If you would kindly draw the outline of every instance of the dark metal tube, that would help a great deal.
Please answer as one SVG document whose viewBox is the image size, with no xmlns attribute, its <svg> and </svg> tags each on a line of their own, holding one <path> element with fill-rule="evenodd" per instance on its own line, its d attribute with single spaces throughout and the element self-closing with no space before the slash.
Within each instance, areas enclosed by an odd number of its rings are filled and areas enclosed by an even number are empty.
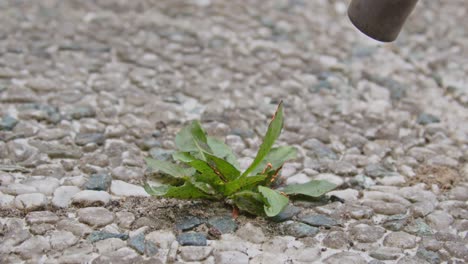
<svg viewBox="0 0 468 264">
<path fill-rule="evenodd" d="M 396 39 L 406 20 L 414 8 L 418 0 L 352 0 L 348 10 L 348 15 L 352 23 L 362 32 L 370 37 L 383 42 L 390 42 Z"/>
</svg>

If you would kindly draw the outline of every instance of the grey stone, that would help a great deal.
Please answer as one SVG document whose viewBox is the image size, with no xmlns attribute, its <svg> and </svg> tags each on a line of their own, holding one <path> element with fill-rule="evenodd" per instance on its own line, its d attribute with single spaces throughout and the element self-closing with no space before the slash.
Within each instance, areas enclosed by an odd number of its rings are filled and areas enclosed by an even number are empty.
<svg viewBox="0 0 468 264">
<path fill-rule="evenodd" d="M 81 191 L 78 187 L 74 186 L 61 186 L 56 189 L 55 189 L 52 200 L 52 205 L 56 207 L 63 208 L 65 208 L 69 206 L 71 202 L 73 196 L 77 193 Z"/>
<path fill-rule="evenodd" d="M 381 238 L 385 233 L 385 229 L 382 228 L 377 226 L 372 226 L 365 224 L 358 224 L 350 228 L 350 233 L 353 238 L 354 239 L 359 242 L 366 243 L 370 243 L 375 242 Z"/>
<path fill-rule="evenodd" d="M 188 216 L 181 219 L 177 220 L 175 225 L 177 230 L 185 231 L 190 230 L 203 223 L 201 219 L 200 221 L 200 218 L 193 216 Z"/>
<path fill-rule="evenodd" d="M 185 246 L 179 248 L 181 258 L 185 261 L 202 261 L 206 259 L 212 253 L 213 249 L 212 247 L 206 246 Z"/>
<path fill-rule="evenodd" d="M 336 253 L 325 259 L 324 262 L 326 264 L 365 264 L 368 262 L 362 256 L 356 253 L 348 252 L 339 252 L 341 253 Z"/>
<path fill-rule="evenodd" d="M 402 250 L 398 248 L 381 247 L 369 253 L 369 255 L 374 258 L 380 260 L 395 260 L 399 258 L 403 253 L 403 251 Z"/>
<path fill-rule="evenodd" d="M 52 232 L 48 234 L 49 239 L 51 247 L 56 250 L 62 250 L 71 246 L 72 246 L 78 242 L 79 238 L 74 235 L 71 232 L 67 231 L 52 231 Z"/>
<path fill-rule="evenodd" d="M 238 229 L 236 233 L 239 237 L 253 243 L 263 243 L 266 239 L 266 237 L 261 228 L 253 225 L 254 224 L 248 223 Z"/>
<path fill-rule="evenodd" d="M 448 241 L 447 243 L 446 241 L 444 247 L 453 257 L 461 259 L 465 261 L 468 261 L 468 248 L 466 242 L 460 242 Z"/>
<path fill-rule="evenodd" d="M 20 255 L 24 258 L 28 259 L 43 254 L 48 251 L 51 247 L 48 240 L 45 237 L 41 236 L 33 236 L 14 249 L 14 252 Z"/>
<path fill-rule="evenodd" d="M 112 181 L 112 177 L 108 174 L 92 174 L 88 179 L 88 180 L 83 187 L 88 190 L 102 191 L 106 191 L 108 190 L 110 186 Z"/>
<path fill-rule="evenodd" d="M 80 222 L 85 223 L 91 226 L 104 226 L 113 222 L 114 218 L 114 214 L 108 210 L 104 208 L 98 207 L 87 207 L 89 208 L 84 208 L 80 209 L 77 211 L 78 219 Z"/>
<path fill-rule="evenodd" d="M 393 232 L 388 234 L 385 238 L 383 242 L 384 246 L 391 247 L 406 249 L 410 249 L 416 247 L 416 237 L 407 233 L 403 232 Z"/>
<path fill-rule="evenodd" d="M 48 196 L 51 196 L 55 190 L 59 187 L 60 183 L 58 179 L 50 177 L 46 177 L 48 178 L 40 179 L 33 179 L 25 181 L 24 184 L 35 187 L 38 191 L 39 192 L 44 194 Z"/>
<path fill-rule="evenodd" d="M 59 218 L 56 214 L 49 211 L 37 211 L 35 212 L 31 212 L 26 215 L 26 222 L 31 225 L 36 224 L 41 224 L 46 223 L 55 224 L 59 219 Z"/>
<path fill-rule="evenodd" d="M 125 181 L 117 180 L 113 180 L 111 185 L 110 190 L 113 195 L 127 197 L 133 196 L 138 197 L 146 197 L 150 196 L 145 190 L 142 186 L 140 186 L 124 182 Z"/>
<path fill-rule="evenodd" d="M 3 209 L 13 209 L 15 206 L 15 196 L 5 194 L 1 194 L 0 192 L 0 208 Z"/>
<path fill-rule="evenodd" d="M 249 262 L 249 257 L 245 254 L 241 252 L 235 251 L 223 251 L 219 252 L 216 252 L 214 255 L 215 259 L 215 263 L 232 264 L 248 264 Z"/>
<path fill-rule="evenodd" d="M 104 134 L 100 133 L 79 133 L 78 135 L 77 133 L 75 140 L 75 144 L 82 146 L 93 143 L 99 145 L 100 145 L 104 144 L 105 140 L 105 138 Z"/>
<path fill-rule="evenodd" d="M 233 233 L 237 228 L 237 225 L 233 218 L 229 216 L 218 216 L 220 217 L 215 217 L 208 219 L 207 223 L 211 228 L 215 228 L 218 231 L 223 234 L 229 233 Z"/>
<path fill-rule="evenodd" d="M 166 230 L 158 230 L 150 233 L 146 235 L 146 241 L 149 241 L 153 243 L 158 247 L 163 249 L 167 249 L 170 248 L 171 244 L 176 240 L 176 238 L 172 231 Z"/>
<path fill-rule="evenodd" d="M 426 220 L 429 226 L 436 230 L 447 230 L 453 222 L 454 220 L 452 216 L 443 211 L 438 210 L 433 212 L 426 217 Z"/>
<path fill-rule="evenodd" d="M 177 238 L 177 240 L 181 246 L 206 246 L 207 244 L 207 242 L 206 235 L 201 233 L 181 233 Z"/>
<path fill-rule="evenodd" d="M 349 245 L 349 241 L 350 242 L 346 233 L 342 231 L 332 231 L 327 234 L 327 235 L 323 240 L 322 242 L 325 246 L 329 248 L 338 249 L 343 248 Z"/>
<path fill-rule="evenodd" d="M 83 207 L 92 206 L 101 206 L 105 205 L 109 202 L 111 198 L 110 194 L 104 191 L 103 191 L 84 190 L 77 193 L 72 197 L 72 204 L 75 205 Z"/>
<path fill-rule="evenodd" d="M 123 240 L 127 240 L 128 239 L 128 235 L 126 234 L 117 233 L 113 233 L 102 231 L 95 231 L 88 235 L 87 240 L 88 241 L 92 243 L 102 240 L 108 239 L 111 238 L 115 238 Z"/>
<path fill-rule="evenodd" d="M 310 263 L 314 262 L 318 259 L 319 259 L 321 254 L 321 250 L 317 247 L 304 247 L 298 249 L 288 250 L 287 253 L 293 261 L 296 261 L 300 263 Z"/>
<path fill-rule="evenodd" d="M 44 194 L 40 193 L 32 193 L 28 194 L 23 194 L 16 196 L 15 200 L 15 204 L 18 209 L 26 211 L 31 211 L 40 210 L 44 209 L 47 205 L 47 198 Z"/>
<path fill-rule="evenodd" d="M 334 219 L 324 215 L 318 214 L 314 214 L 316 215 L 307 215 L 300 217 L 299 216 L 299 221 L 300 221 L 309 225 L 317 227 L 330 227 L 339 225 L 338 221 Z"/>
<path fill-rule="evenodd" d="M 127 244 L 126 242 L 119 238 L 106 238 L 108 239 L 99 240 L 92 242 L 87 242 L 89 243 L 93 243 L 100 254 L 104 254 L 106 253 L 115 251 L 126 246 Z M 92 244 L 91 246 L 91 252 L 93 249 Z M 88 251 L 84 254 L 89 253 Z"/>
<path fill-rule="evenodd" d="M 56 224 L 57 229 L 60 230 L 70 231 L 71 232 L 75 235 L 79 237 L 82 237 L 86 235 L 91 233 L 93 230 L 88 226 L 86 224 L 80 223 L 78 221 L 66 218 L 60 221 Z"/>
<path fill-rule="evenodd" d="M 427 261 L 416 256 L 417 257 L 404 256 L 398 260 L 397 264 L 430 264 Z"/>
<path fill-rule="evenodd" d="M 130 212 L 123 212 L 121 211 L 116 213 L 117 224 L 121 227 L 123 228 L 130 229 L 131 225 L 135 220 L 135 215 Z"/>
<path fill-rule="evenodd" d="M 55 229 L 54 225 L 50 224 L 43 223 L 41 224 L 35 224 L 30 226 L 30 232 L 35 235 L 43 235 L 50 230 Z"/>
<path fill-rule="evenodd" d="M 132 249 L 127 247 L 123 247 L 115 251 L 109 252 L 96 258 L 93 262 L 98 263 L 109 263 L 116 264 L 137 263 L 143 263 L 143 258 L 136 252 Z"/>
<path fill-rule="evenodd" d="M 286 235 L 293 236 L 297 238 L 308 237 L 312 237 L 316 235 L 319 231 L 319 229 L 315 227 L 302 223 L 298 222 L 294 222 L 292 223 L 285 223 L 283 227 L 283 231 Z"/>
</svg>

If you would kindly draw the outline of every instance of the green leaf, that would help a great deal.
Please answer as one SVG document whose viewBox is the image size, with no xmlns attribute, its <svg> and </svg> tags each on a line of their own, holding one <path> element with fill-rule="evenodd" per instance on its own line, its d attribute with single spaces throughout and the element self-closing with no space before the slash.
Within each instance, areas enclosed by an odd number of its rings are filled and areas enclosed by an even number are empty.
<svg viewBox="0 0 468 264">
<path fill-rule="evenodd" d="M 278 214 L 286 207 L 289 202 L 288 198 L 277 191 L 271 189 L 266 187 L 260 186 L 258 186 L 258 190 L 263 196 L 266 199 L 264 207 L 265 214 L 270 217 L 276 216 Z"/>
<path fill-rule="evenodd" d="M 247 170 L 242 174 L 243 177 L 248 176 L 252 171 L 256 169 L 261 162 L 262 162 L 269 152 L 277 138 L 278 138 L 281 132 L 283 125 L 283 108 L 282 103 L 280 103 L 270 123 L 267 131 L 265 137 L 264 135 L 263 141 L 256 156 L 254 160 Z"/>
<path fill-rule="evenodd" d="M 218 139 L 211 137 L 207 136 L 207 142 L 209 146 L 213 152 L 211 153 L 215 156 L 225 160 L 231 164 L 238 170 L 239 170 L 240 166 L 237 160 L 237 158 L 231 148 L 222 141 Z"/>
<path fill-rule="evenodd" d="M 242 211 L 244 211 L 253 214 L 253 215 L 264 216 L 265 214 L 263 207 L 264 205 L 264 200 L 262 195 L 258 193 L 251 191 L 243 191 L 241 192 L 235 193 L 234 195 L 230 196 L 236 206 Z"/>
<path fill-rule="evenodd" d="M 178 149 L 183 152 L 196 152 L 200 154 L 204 159 L 203 152 L 211 153 L 212 152 L 207 142 L 206 132 L 203 129 L 199 121 L 193 121 L 191 124 L 181 129 L 177 135 L 176 134 L 175 142 Z"/>
<path fill-rule="evenodd" d="M 221 158 L 212 155 L 208 153 L 204 154 L 209 163 L 211 167 L 215 167 L 216 171 L 222 174 L 227 181 L 231 181 L 237 179 L 240 175 L 240 171 L 230 163 L 227 161 Z"/>
<path fill-rule="evenodd" d="M 152 159 L 150 158 L 145 158 L 148 167 L 152 170 L 157 170 L 177 178 L 181 178 L 193 175 L 195 171 L 191 168 L 186 168 L 180 167 L 180 166 L 170 162 Z"/>
<path fill-rule="evenodd" d="M 186 163 L 191 161 L 195 160 L 195 157 L 194 157 L 188 152 L 177 151 L 177 152 L 172 153 L 172 156 L 174 160 L 184 162 Z"/>
<path fill-rule="evenodd" d="M 148 194 L 156 196 L 162 196 L 167 198 L 190 199 L 206 198 L 209 199 L 214 197 L 207 194 L 196 187 L 190 181 L 186 181 L 183 185 L 179 186 L 161 185 L 162 186 L 153 187 L 146 184 L 145 189 Z"/>
<path fill-rule="evenodd" d="M 295 159 L 297 155 L 297 149 L 291 146 L 280 146 L 282 147 L 272 148 L 271 150 L 268 154 L 263 160 L 257 167 L 257 168 L 252 171 L 253 174 L 256 174 L 261 173 L 268 163 L 272 163 L 272 170 L 275 170 L 281 167 L 286 161 L 290 160 Z"/>
<path fill-rule="evenodd" d="M 197 188 L 203 192 L 210 195 L 216 195 L 216 191 L 210 184 L 203 182 L 196 181 L 192 180 L 191 183 Z"/>
<path fill-rule="evenodd" d="M 187 163 L 201 173 L 200 174 L 195 176 L 196 177 L 198 181 L 202 181 L 208 183 L 212 185 L 218 185 L 223 184 L 225 179 L 224 179 L 222 175 L 218 175 L 214 169 L 206 162 L 202 160 L 195 160 L 191 162 Z"/>
<path fill-rule="evenodd" d="M 228 196 L 240 190 L 242 190 L 246 188 L 254 186 L 256 184 L 261 182 L 266 179 L 266 175 L 259 175 L 255 176 L 251 176 L 247 177 L 239 178 L 233 181 L 226 183 L 225 187 L 224 188 L 224 195 Z"/>
<path fill-rule="evenodd" d="M 336 188 L 336 185 L 324 180 L 312 180 L 312 181 L 302 184 L 295 184 L 289 185 L 284 187 L 281 191 L 287 194 L 296 195 L 303 195 L 313 197 L 319 197 L 328 192 Z"/>
</svg>

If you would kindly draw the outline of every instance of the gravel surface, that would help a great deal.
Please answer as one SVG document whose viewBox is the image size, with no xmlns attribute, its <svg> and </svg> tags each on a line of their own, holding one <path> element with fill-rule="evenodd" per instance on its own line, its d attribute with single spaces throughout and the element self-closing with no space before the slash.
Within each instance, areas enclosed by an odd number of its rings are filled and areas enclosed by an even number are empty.
<svg viewBox="0 0 468 264">
<path fill-rule="evenodd" d="M 390 45 L 372 41 L 353 28 L 346 15 L 348 1 L 304 0 L 241 1 L 197 0 L 132 1 L 118 0 L 80 1 L 76 0 L 0 1 L 0 263 L 374 263 L 468 263 L 468 31 L 468 4 L 467 0 L 421 1 L 398 40 Z M 285 128 L 278 144 L 292 144 L 299 149 L 299 159 L 284 166 L 283 175 L 288 183 L 304 182 L 312 179 L 324 179 L 339 185 L 330 198 L 316 203 L 299 202 L 272 221 L 242 215 L 235 221 L 229 218 L 230 208 L 222 204 L 199 202 L 185 202 L 147 197 L 141 186 L 145 178 L 144 156 L 169 159 L 175 133 L 190 120 L 199 119 L 210 134 L 227 140 L 240 158 L 241 166 L 247 166 L 255 154 L 272 113 L 281 99 L 285 103 Z"/>
</svg>

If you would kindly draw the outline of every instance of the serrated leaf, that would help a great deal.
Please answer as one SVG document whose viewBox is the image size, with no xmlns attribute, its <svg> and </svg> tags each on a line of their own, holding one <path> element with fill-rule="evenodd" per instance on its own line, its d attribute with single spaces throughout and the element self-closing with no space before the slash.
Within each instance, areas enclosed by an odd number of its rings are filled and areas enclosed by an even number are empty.
<svg viewBox="0 0 468 264">
<path fill-rule="evenodd" d="M 279 192 L 266 187 L 260 186 L 258 186 L 258 189 L 265 199 L 265 203 L 264 208 L 265 214 L 270 217 L 276 216 L 278 214 L 286 207 L 289 202 L 289 199 L 285 196 L 279 193 Z"/>
<path fill-rule="evenodd" d="M 177 152 L 172 153 L 172 156 L 174 160 L 184 162 L 186 163 L 192 161 L 196 159 L 195 157 L 194 157 L 188 152 L 177 151 Z"/>
<path fill-rule="evenodd" d="M 216 171 L 222 175 L 224 176 L 224 177 L 227 181 L 231 181 L 237 179 L 240 175 L 240 171 L 227 161 L 221 158 L 212 155 L 208 153 L 204 154 L 211 167 L 215 167 Z"/>
<path fill-rule="evenodd" d="M 153 187 L 145 184 L 145 189 L 148 194 L 156 196 L 162 196 L 167 198 L 190 199 L 195 199 L 202 198 L 211 199 L 214 197 L 205 193 L 192 184 L 190 181 L 186 181 L 183 185 L 179 186 L 161 185 L 162 186 Z"/>
<path fill-rule="evenodd" d="M 212 154 L 215 156 L 225 160 L 238 170 L 239 170 L 240 166 L 237 160 L 237 158 L 232 149 L 226 144 L 222 141 L 218 139 L 211 137 L 207 136 L 207 142 L 212 151 Z"/>
<path fill-rule="evenodd" d="M 207 142 L 206 132 L 203 129 L 199 121 L 193 121 L 191 124 L 181 129 L 177 134 L 175 140 L 176 145 L 179 150 L 183 152 L 196 152 L 200 154 L 204 159 L 203 152 L 211 153 L 212 152 Z"/>
<path fill-rule="evenodd" d="M 275 170 L 281 167 L 285 162 L 296 158 L 297 154 L 297 149 L 291 146 L 280 146 L 282 147 L 272 148 L 268 154 L 263 160 L 257 167 L 257 168 L 252 171 L 253 174 L 256 174 L 261 173 L 268 163 L 272 164 L 272 170 Z"/>
<path fill-rule="evenodd" d="M 149 158 L 145 158 L 147 165 L 151 170 L 156 171 L 156 170 L 169 175 L 173 177 L 180 178 L 181 178 L 193 175 L 195 171 L 194 169 L 190 168 L 185 168 L 173 163 L 166 161 L 157 160 Z"/>
<path fill-rule="evenodd" d="M 258 175 L 256 176 L 251 176 L 247 177 L 239 178 L 233 181 L 226 183 L 225 187 L 224 188 L 224 195 L 229 196 L 234 193 L 240 190 L 242 190 L 246 188 L 254 186 L 256 184 L 261 182 L 266 179 L 267 175 Z"/>
<path fill-rule="evenodd" d="M 230 197 L 236 206 L 242 211 L 244 211 L 254 215 L 262 216 L 266 215 L 263 208 L 264 204 L 264 200 L 262 195 L 258 193 L 251 191 L 244 191 L 236 193 Z"/>
<path fill-rule="evenodd" d="M 295 184 L 289 185 L 284 187 L 281 191 L 287 194 L 294 195 L 303 195 L 313 197 L 319 197 L 328 192 L 336 188 L 336 185 L 324 180 L 312 180 L 312 181 L 302 184 Z"/>
<path fill-rule="evenodd" d="M 242 174 L 243 177 L 247 176 L 254 170 L 255 170 L 268 154 L 277 138 L 278 138 L 281 132 L 283 125 L 283 107 L 282 103 L 280 103 L 270 123 L 267 131 L 260 146 L 258 153 L 254 160 L 247 170 Z"/>
</svg>

